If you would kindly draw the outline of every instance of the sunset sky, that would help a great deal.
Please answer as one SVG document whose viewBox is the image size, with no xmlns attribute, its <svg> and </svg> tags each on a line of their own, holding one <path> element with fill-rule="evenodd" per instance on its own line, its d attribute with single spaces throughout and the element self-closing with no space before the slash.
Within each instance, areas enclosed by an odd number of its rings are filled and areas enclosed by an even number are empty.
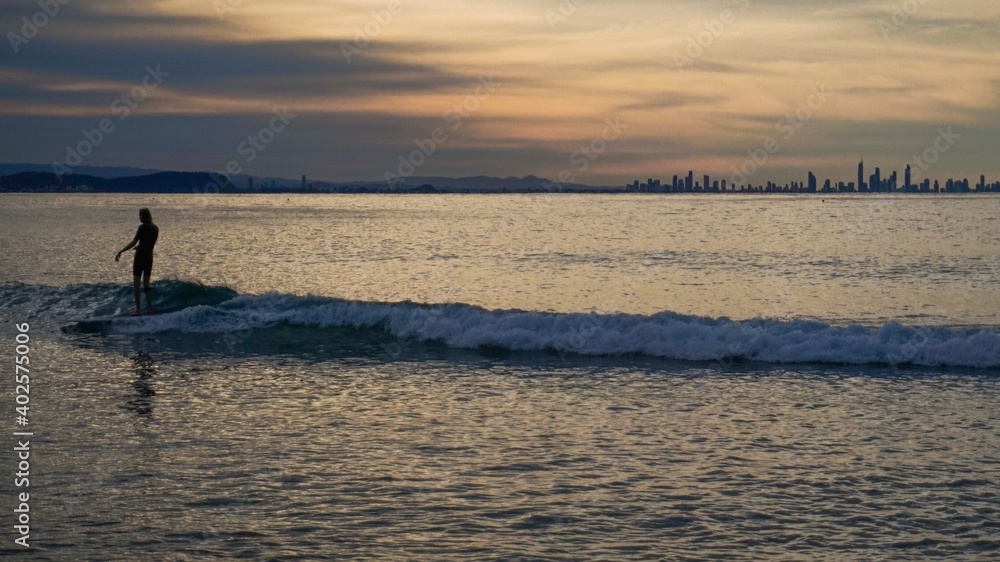
<svg viewBox="0 0 1000 562">
<path fill-rule="evenodd" d="M 449 0 L 70 0 L 14 1 L 0 3 L 0 26 L 6 37 L 0 64 L 1 162 L 66 162 L 68 147 L 95 145 L 82 164 L 219 172 L 232 160 L 247 174 L 339 180 L 380 180 L 422 147 L 425 154 L 411 160 L 415 176 L 568 176 L 578 182 L 603 186 L 694 171 L 730 180 L 741 167 L 754 183 L 802 181 L 810 168 L 822 179 L 853 181 L 857 160 L 863 156 L 867 166 L 900 171 L 914 156 L 927 154 L 935 161 L 915 178 L 1000 177 L 1000 4 L 981 0 L 834 1 L 798 0 L 508 0 L 500 2 Z M 768 156 L 762 164 L 748 162 L 751 153 Z M 285 108 L 285 120 L 275 120 L 275 109 Z M 33 30 L 22 18 L 45 23 Z M 107 132 L 96 138 L 104 118 Z"/>
</svg>

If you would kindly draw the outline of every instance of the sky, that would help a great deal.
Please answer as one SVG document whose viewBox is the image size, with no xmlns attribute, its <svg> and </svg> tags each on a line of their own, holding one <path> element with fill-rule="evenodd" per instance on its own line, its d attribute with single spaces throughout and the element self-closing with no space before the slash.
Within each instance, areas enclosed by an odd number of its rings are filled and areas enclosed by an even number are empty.
<svg viewBox="0 0 1000 562">
<path fill-rule="evenodd" d="M 859 159 L 886 172 L 912 166 L 914 179 L 958 177 L 1000 179 L 1000 3 L 977 0 L 500 0 L 492 2 L 441 0 L 7 0 L 0 4 L 0 53 L 0 161 L 51 164 L 65 171 L 81 164 L 242 173 L 346 181 L 415 176 L 536 176 L 594 185 L 610 185 L 693 172 L 742 183 L 805 181 L 807 170 L 835 181 L 854 181 Z"/>
</svg>

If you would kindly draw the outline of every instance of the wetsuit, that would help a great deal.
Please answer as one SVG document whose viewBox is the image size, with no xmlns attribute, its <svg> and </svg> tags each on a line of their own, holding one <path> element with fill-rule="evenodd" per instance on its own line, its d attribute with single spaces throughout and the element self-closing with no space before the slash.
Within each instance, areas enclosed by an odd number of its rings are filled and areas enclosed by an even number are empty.
<svg viewBox="0 0 1000 562">
<path fill-rule="evenodd" d="M 135 251 L 133 266 L 133 276 L 139 276 L 145 274 L 147 278 L 151 275 L 151 271 L 153 263 L 153 248 L 158 237 L 158 227 L 154 224 L 150 223 L 140 224 L 136 233 L 136 237 L 139 241 Z"/>
</svg>

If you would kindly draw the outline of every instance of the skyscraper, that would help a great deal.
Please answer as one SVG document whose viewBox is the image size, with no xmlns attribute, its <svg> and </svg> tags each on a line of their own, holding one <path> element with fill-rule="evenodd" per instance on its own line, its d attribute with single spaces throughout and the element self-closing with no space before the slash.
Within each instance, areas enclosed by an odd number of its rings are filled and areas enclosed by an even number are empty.
<svg viewBox="0 0 1000 562">
<path fill-rule="evenodd" d="M 905 170 L 905 179 L 904 192 L 911 193 L 911 168 L 910 164 L 907 164 Z"/>
<path fill-rule="evenodd" d="M 864 180 L 864 164 L 863 159 L 858 163 L 857 180 L 858 192 L 866 191 L 866 186 Z"/>
</svg>

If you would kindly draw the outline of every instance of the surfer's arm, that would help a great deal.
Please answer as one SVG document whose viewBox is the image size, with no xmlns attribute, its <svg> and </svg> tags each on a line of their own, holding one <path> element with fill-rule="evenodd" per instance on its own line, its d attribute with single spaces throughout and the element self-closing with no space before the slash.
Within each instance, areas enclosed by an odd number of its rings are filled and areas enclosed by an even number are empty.
<svg viewBox="0 0 1000 562">
<path fill-rule="evenodd" d="M 134 247 L 139 241 L 139 237 L 137 233 L 134 239 L 126 246 L 117 253 L 115 257 L 115 262 L 119 261 L 122 253 Z"/>
</svg>

